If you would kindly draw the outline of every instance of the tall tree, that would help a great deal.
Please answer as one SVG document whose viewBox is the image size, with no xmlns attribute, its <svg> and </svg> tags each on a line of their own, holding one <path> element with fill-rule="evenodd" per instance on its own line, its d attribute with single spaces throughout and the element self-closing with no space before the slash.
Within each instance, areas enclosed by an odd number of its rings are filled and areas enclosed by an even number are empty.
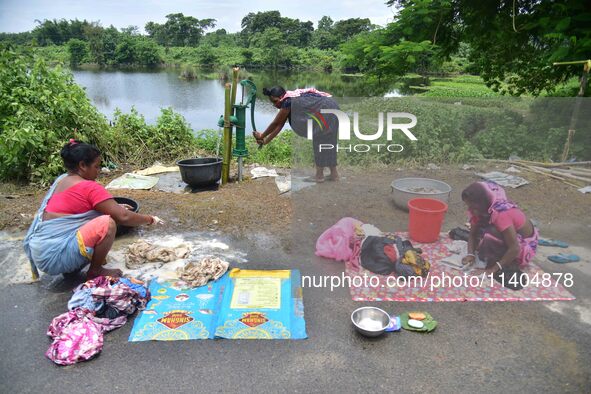
<svg viewBox="0 0 591 394">
<path fill-rule="evenodd" d="M 314 47 L 321 49 L 333 49 L 338 45 L 338 41 L 334 35 L 333 30 L 334 23 L 333 19 L 328 16 L 323 16 L 318 22 L 318 27 L 313 33 L 312 42 Z"/>
<path fill-rule="evenodd" d="M 284 59 L 284 51 L 287 47 L 279 29 L 275 27 L 271 27 L 260 33 L 255 33 L 252 38 L 252 46 L 264 50 L 259 52 L 259 58 L 257 60 L 264 64 L 272 65 L 273 67 L 277 67 Z"/>
<path fill-rule="evenodd" d="M 335 23 L 329 16 L 323 16 L 318 23 L 318 29 L 313 32 L 313 37 L 312 41 L 314 46 L 321 49 L 334 49 L 339 45 L 351 39 L 355 36 L 359 34 L 371 31 L 374 27 L 371 23 L 369 19 L 352 18 L 338 21 Z"/>
<path fill-rule="evenodd" d="M 337 38 L 340 42 L 343 42 L 362 32 L 369 32 L 372 28 L 371 21 L 367 18 L 349 18 L 351 19 L 340 20 L 335 23 L 332 29 Z"/>
<path fill-rule="evenodd" d="M 88 42 L 90 55 L 90 60 L 95 63 L 102 66 L 106 64 L 108 59 L 105 54 L 104 29 L 97 23 L 92 23 L 85 27 L 84 34 Z"/>
<path fill-rule="evenodd" d="M 200 20 L 191 16 L 186 16 L 182 13 L 166 14 L 167 21 L 163 24 L 159 24 L 154 22 L 148 22 L 145 27 L 150 37 L 154 38 L 159 43 L 168 46 L 197 46 L 206 29 L 214 28 L 217 20 L 209 18 Z"/>
<path fill-rule="evenodd" d="M 83 40 L 87 39 L 84 35 L 84 28 L 90 24 L 87 20 L 81 21 L 77 19 L 73 20 L 60 19 L 60 20 L 55 19 L 51 20 L 46 19 L 42 21 L 36 20 L 37 25 L 31 32 L 33 36 L 40 45 L 62 45 L 74 38 Z"/>
<path fill-rule="evenodd" d="M 121 29 L 121 33 L 131 36 L 139 36 L 140 34 L 139 27 L 134 25 L 129 25 L 128 27 L 122 28 Z"/>
<path fill-rule="evenodd" d="M 331 31 L 333 27 L 334 22 L 333 19 L 328 16 L 324 16 L 319 20 L 318 25 L 318 29 L 316 30 L 323 31 Z"/>
<path fill-rule="evenodd" d="M 313 22 L 309 21 L 306 22 L 302 22 L 298 19 L 283 18 L 282 26 L 283 34 L 288 44 L 299 47 L 305 47 L 309 45 L 311 41 L 312 37 L 312 32 L 314 31 Z"/>
<path fill-rule="evenodd" d="M 313 23 L 310 21 L 303 22 L 297 19 L 282 17 L 279 11 L 265 11 L 267 12 L 248 13 L 242 20 L 242 28 L 241 35 L 246 46 L 250 43 L 257 33 L 262 33 L 271 28 L 276 28 L 279 32 L 279 36 L 289 45 L 300 47 L 304 47 L 310 44 L 312 37 L 312 33 L 314 30 Z"/>
<path fill-rule="evenodd" d="M 68 51 L 70 55 L 70 65 L 74 67 L 82 63 L 88 54 L 88 44 L 84 41 L 75 38 L 68 41 L 67 45 Z"/>
<path fill-rule="evenodd" d="M 158 44 L 162 45 L 166 45 L 167 39 L 164 33 L 164 28 L 162 24 L 154 23 L 156 22 L 148 21 L 145 26 L 145 30 L 151 38 L 155 40 Z"/>
<path fill-rule="evenodd" d="M 241 21 L 242 33 L 248 36 L 252 36 L 256 33 L 260 33 L 264 32 L 268 28 L 276 27 L 275 28 L 281 29 L 283 21 L 281 15 L 279 11 L 267 11 L 265 12 L 259 12 L 255 13 L 251 12 L 246 15 Z"/>
<path fill-rule="evenodd" d="M 225 29 L 218 29 L 215 31 L 206 33 L 202 40 L 200 45 L 208 45 L 213 47 L 226 46 L 236 46 L 237 42 L 236 41 L 237 34 L 234 33 L 229 35 Z"/>
</svg>

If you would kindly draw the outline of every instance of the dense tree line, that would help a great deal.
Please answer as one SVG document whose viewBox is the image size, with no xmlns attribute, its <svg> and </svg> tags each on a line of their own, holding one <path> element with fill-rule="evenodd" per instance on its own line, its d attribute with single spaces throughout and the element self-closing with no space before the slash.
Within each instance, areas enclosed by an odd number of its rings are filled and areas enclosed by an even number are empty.
<svg viewBox="0 0 591 394">
<path fill-rule="evenodd" d="M 318 29 L 314 29 L 313 22 L 283 17 L 279 11 L 248 13 L 242 20 L 242 31 L 235 33 L 229 33 L 224 29 L 213 30 L 217 21 L 210 18 L 200 19 L 180 13 L 168 14 L 164 23 L 148 22 L 145 26 L 146 35 L 141 35 L 137 26 L 131 26 L 119 30 L 113 26 L 103 27 L 97 22 L 59 19 L 36 21 L 37 25 L 31 32 L 17 33 L 0 33 L 0 40 L 14 44 L 39 46 L 60 45 L 67 45 L 72 66 L 87 62 L 102 65 L 139 65 L 152 66 L 163 62 L 161 48 L 182 47 L 198 48 L 199 64 L 214 64 L 217 58 L 211 48 L 224 47 L 234 47 L 243 48 L 242 57 L 246 62 L 276 66 L 290 66 L 294 61 L 295 51 L 299 48 L 318 48 L 324 50 L 335 50 L 341 44 L 357 34 L 369 31 L 374 28 L 368 19 L 353 18 L 335 22 L 326 16 L 321 19 Z"/>
<path fill-rule="evenodd" d="M 207 32 L 215 27 L 217 21 L 211 18 L 199 19 L 179 13 L 166 15 L 166 23 L 161 24 L 151 21 L 146 23 L 145 28 L 148 37 L 154 40 L 157 44 L 167 47 L 194 47 L 204 44 L 213 46 L 228 45 L 250 47 L 259 35 L 264 34 L 266 30 L 275 28 L 280 30 L 279 35 L 286 44 L 300 48 L 312 46 L 322 49 L 335 49 L 342 43 L 359 33 L 369 31 L 374 28 L 369 19 L 352 18 L 335 22 L 328 16 L 324 16 L 319 22 L 318 29 L 314 29 L 313 21 L 303 21 L 281 16 L 279 11 L 248 13 L 242 20 L 242 30 L 237 33 L 228 33 L 223 29 Z M 0 33 L 0 40 L 17 44 L 30 44 L 42 46 L 53 45 L 62 45 L 73 39 L 90 42 L 98 36 L 106 36 L 104 42 L 106 47 L 115 42 L 119 35 L 140 36 L 138 27 L 132 26 L 118 30 L 112 26 L 105 28 L 98 23 L 85 20 L 48 19 L 41 21 L 37 20 L 37 25 L 31 32 L 15 33 Z"/>
</svg>

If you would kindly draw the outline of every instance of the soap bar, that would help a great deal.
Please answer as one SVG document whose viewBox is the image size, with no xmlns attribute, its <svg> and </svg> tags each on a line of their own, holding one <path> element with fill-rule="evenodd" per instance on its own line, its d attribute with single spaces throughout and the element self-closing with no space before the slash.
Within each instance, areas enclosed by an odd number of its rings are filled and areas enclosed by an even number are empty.
<svg viewBox="0 0 591 394">
<path fill-rule="evenodd" d="M 411 327 L 415 328 L 420 329 L 424 327 L 424 323 L 421 321 L 414 319 L 409 319 L 408 321 L 408 325 Z"/>
</svg>

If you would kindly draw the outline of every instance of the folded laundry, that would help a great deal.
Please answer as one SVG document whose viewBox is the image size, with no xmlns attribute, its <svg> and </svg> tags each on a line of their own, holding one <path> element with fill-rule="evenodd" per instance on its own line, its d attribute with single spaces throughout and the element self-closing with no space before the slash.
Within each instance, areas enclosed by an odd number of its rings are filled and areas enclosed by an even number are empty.
<svg viewBox="0 0 591 394">
<path fill-rule="evenodd" d="M 135 269 L 146 263 L 159 262 L 169 262 L 188 257 L 190 253 L 190 248 L 183 244 L 174 248 L 160 247 L 143 240 L 140 240 L 128 246 L 128 251 L 126 255 L 126 267 L 129 269 Z"/>
<path fill-rule="evenodd" d="M 265 167 L 255 167 L 251 169 L 252 180 L 253 179 L 264 177 L 277 177 L 278 175 L 276 169 L 268 169 Z"/>
<path fill-rule="evenodd" d="M 204 258 L 198 262 L 190 262 L 182 268 L 177 269 L 177 273 L 179 274 L 179 278 L 184 281 L 192 287 L 199 287 L 205 285 L 211 280 L 218 280 L 228 269 L 229 263 L 218 258 L 209 256 Z"/>
<path fill-rule="evenodd" d="M 141 170 L 137 170 L 133 172 L 133 174 L 147 176 L 169 172 L 177 172 L 179 171 L 179 167 L 175 165 L 176 166 L 165 166 L 160 163 L 156 163 L 152 166 Z"/>
</svg>

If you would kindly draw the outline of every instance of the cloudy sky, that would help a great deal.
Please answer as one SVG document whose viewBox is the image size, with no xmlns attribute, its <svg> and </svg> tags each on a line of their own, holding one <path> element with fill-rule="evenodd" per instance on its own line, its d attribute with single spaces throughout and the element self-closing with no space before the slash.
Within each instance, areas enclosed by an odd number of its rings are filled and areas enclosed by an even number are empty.
<svg viewBox="0 0 591 394">
<path fill-rule="evenodd" d="M 0 32 L 20 32 L 34 29 L 36 19 L 85 19 L 93 21 L 100 21 L 103 26 L 113 25 L 118 28 L 135 25 L 141 28 L 149 21 L 164 22 L 166 14 L 181 12 L 201 19 L 206 18 L 217 18 L 217 28 L 224 28 L 231 33 L 240 30 L 241 19 L 249 12 L 279 10 L 283 16 L 313 21 L 315 24 L 324 15 L 329 15 L 334 21 L 353 17 L 368 18 L 375 24 L 382 25 L 392 20 L 393 10 L 385 5 L 385 0 L 368 0 L 364 1 L 344 0 L 304 0 L 282 1 L 254 0 L 245 1 L 215 0 L 144 0 L 140 1 L 122 0 L 0 0 Z"/>
</svg>

